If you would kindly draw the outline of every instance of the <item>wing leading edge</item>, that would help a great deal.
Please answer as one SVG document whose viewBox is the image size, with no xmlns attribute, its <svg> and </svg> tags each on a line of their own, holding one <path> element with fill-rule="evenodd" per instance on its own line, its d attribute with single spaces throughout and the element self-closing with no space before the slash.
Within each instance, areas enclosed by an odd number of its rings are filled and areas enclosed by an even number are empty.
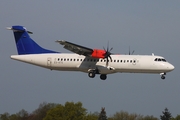
<svg viewBox="0 0 180 120">
<path fill-rule="evenodd" d="M 93 49 L 78 45 L 67 41 L 62 40 L 58 40 L 55 42 L 59 42 L 58 43 L 64 46 L 64 48 L 68 50 L 77 54 L 86 56 L 94 58 L 104 58 L 102 59 L 107 58 L 108 60 L 108 57 L 112 58 L 110 57 L 111 53 L 110 54 L 111 49 L 110 52 L 107 48 L 107 51 L 102 49 Z"/>
<path fill-rule="evenodd" d="M 76 53 L 80 55 L 89 56 L 91 56 L 93 52 L 93 49 L 78 45 L 67 41 L 61 40 L 57 40 L 56 42 L 64 46 L 64 48 L 72 52 Z"/>
</svg>

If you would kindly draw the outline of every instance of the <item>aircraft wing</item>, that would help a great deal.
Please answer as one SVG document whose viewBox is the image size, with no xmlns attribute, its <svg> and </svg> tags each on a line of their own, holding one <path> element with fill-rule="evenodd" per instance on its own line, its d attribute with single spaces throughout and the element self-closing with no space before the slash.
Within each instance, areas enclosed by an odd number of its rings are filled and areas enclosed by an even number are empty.
<svg viewBox="0 0 180 120">
<path fill-rule="evenodd" d="M 76 53 L 80 55 L 89 56 L 91 56 L 93 52 L 93 49 L 78 45 L 67 41 L 61 40 L 57 40 L 56 42 L 64 46 L 64 48 L 72 52 Z"/>
</svg>

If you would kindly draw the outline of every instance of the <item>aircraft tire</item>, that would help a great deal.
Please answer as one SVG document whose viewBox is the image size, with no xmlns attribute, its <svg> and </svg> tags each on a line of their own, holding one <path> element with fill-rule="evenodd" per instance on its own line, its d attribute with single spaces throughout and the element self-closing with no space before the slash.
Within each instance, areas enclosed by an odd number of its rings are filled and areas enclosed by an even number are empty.
<svg viewBox="0 0 180 120">
<path fill-rule="evenodd" d="M 101 74 L 100 77 L 101 80 L 106 80 L 107 76 L 106 74 Z"/>
<path fill-rule="evenodd" d="M 90 78 L 94 78 L 95 77 L 95 73 L 93 72 L 89 72 L 88 75 Z"/>
<path fill-rule="evenodd" d="M 161 79 L 163 79 L 164 81 L 165 77 L 164 74 L 163 76 L 162 74 Z"/>
</svg>

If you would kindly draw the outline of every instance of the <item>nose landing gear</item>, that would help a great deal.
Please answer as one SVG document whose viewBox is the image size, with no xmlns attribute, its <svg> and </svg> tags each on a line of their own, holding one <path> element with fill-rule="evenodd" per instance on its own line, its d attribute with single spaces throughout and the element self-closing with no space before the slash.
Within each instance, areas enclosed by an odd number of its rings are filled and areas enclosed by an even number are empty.
<svg viewBox="0 0 180 120">
<path fill-rule="evenodd" d="M 161 79 L 163 79 L 164 81 L 166 73 L 160 73 L 161 77 Z"/>
</svg>

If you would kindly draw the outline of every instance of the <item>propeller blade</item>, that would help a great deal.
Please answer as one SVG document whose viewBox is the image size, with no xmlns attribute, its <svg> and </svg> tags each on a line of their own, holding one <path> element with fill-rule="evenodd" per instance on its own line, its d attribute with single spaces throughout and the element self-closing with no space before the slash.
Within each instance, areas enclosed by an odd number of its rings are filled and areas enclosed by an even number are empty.
<svg viewBox="0 0 180 120">
<path fill-rule="evenodd" d="M 134 51 L 130 54 L 134 54 L 135 51 L 133 50 Z"/>
<path fill-rule="evenodd" d="M 109 57 L 111 60 L 112 62 L 112 57 L 110 55 Z"/>
<path fill-rule="evenodd" d="M 109 42 L 108 40 L 107 48 L 107 52 L 109 52 Z"/>
<path fill-rule="evenodd" d="M 103 45 L 104 52 L 105 51 L 107 50 L 105 49 Z"/>
<path fill-rule="evenodd" d="M 113 48 L 113 47 L 108 51 L 110 52 Z"/>
<path fill-rule="evenodd" d="M 108 66 L 108 63 L 109 61 L 107 56 L 106 61 L 106 66 Z"/>
</svg>

